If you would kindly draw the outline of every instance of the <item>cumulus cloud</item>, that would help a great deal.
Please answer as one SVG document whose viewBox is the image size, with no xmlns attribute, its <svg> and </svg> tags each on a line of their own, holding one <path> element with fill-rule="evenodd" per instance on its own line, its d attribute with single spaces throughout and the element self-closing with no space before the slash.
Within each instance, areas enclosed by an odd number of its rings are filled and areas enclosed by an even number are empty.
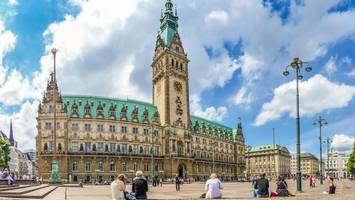
<svg viewBox="0 0 355 200">
<path fill-rule="evenodd" d="M 207 107 L 204 111 L 202 108 L 200 104 L 200 98 L 196 95 L 192 95 L 190 98 L 191 103 L 190 104 L 191 111 L 193 114 L 193 115 L 207 119 L 214 121 L 221 121 L 228 115 L 228 111 L 227 107 L 223 106 L 221 106 L 217 108 L 213 106 Z"/>
<path fill-rule="evenodd" d="M 345 153 L 349 153 L 352 151 L 354 142 L 354 136 L 350 136 L 342 134 L 335 134 L 333 137 L 333 141 L 331 145 L 331 146 L 336 152 Z"/>
<path fill-rule="evenodd" d="M 329 76 L 335 72 L 337 71 L 336 62 L 334 57 L 332 56 L 327 62 L 325 65 L 324 69 L 325 71 L 328 75 Z"/>
<path fill-rule="evenodd" d="M 321 75 L 317 74 L 308 80 L 300 82 L 300 115 L 314 114 L 329 109 L 341 108 L 346 107 L 355 94 L 355 86 L 351 86 L 339 83 L 329 81 L 328 79 Z M 296 103 L 296 92 L 295 81 L 286 83 L 274 89 L 274 94 L 271 101 L 263 104 L 261 111 L 255 121 L 254 125 L 260 126 L 270 121 L 275 120 L 287 113 L 291 116 L 295 116 L 296 111 L 295 107 Z"/>
<path fill-rule="evenodd" d="M 228 13 L 226 11 L 222 10 L 214 10 L 210 12 L 205 19 L 205 23 L 207 24 L 210 23 L 214 24 L 215 23 L 220 23 L 224 25 L 226 25 L 228 22 Z"/>
<path fill-rule="evenodd" d="M 355 69 L 352 70 L 346 74 L 348 75 L 346 76 L 355 77 Z"/>
<path fill-rule="evenodd" d="M 9 132 L 10 119 L 14 120 L 13 121 L 13 125 L 14 137 L 18 144 L 21 149 L 35 148 L 35 141 L 34 139 L 37 133 L 36 127 L 37 121 L 36 121 L 38 102 L 36 101 L 32 102 L 26 101 L 21 107 L 19 111 L 9 115 L 9 114 L 5 113 L 0 110 L 0 127 L 8 136 Z"/>
</svg>

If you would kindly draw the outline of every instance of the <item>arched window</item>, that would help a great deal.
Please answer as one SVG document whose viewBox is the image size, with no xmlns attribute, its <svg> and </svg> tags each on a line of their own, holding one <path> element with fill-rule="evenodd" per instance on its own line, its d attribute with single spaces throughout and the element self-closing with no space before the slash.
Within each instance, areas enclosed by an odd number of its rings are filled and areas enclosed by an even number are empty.
<svg viewBox="0 0 355 200">
<path fill-rule="evenodd" d="M 183 66 L 181 62 L 180 64 L 180 71 L 184 70 L 183 69 Z"/>
<path fill-rule="evenodd" d="M 174 66 L 174 59 L 171 60 L 171 65 Z"/>
<path fill-rule="evenodd" d="M 143 147 L 141 145 L 140 150 L 141 155 L 143 152 Z"/>
</svg>

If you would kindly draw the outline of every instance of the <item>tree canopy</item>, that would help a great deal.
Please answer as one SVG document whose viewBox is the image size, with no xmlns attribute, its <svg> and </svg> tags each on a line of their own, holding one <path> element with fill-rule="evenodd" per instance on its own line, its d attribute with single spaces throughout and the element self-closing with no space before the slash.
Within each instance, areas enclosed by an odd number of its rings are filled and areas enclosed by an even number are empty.
<svg viewBox="0 0 355 200">
<path fill-rule="evenodd" d="M 354 142 L 353 149 L 351 154 L 350 155 L 349 159 L 347 163 L 347 170 L 348 174 L 353 174 L 351 175 L 355 174 L 355 140 Z"/>
<path fill-rule="evenodd" d="M 0 139 L 0 167 L 3 167 L 8 166 L 8 163 L 10 160 L 11 159 L 9 155 L 10 153 L 10 146 L 11 146 L 8 141 L 4 140 L 5 139 Z"/>
</svg>

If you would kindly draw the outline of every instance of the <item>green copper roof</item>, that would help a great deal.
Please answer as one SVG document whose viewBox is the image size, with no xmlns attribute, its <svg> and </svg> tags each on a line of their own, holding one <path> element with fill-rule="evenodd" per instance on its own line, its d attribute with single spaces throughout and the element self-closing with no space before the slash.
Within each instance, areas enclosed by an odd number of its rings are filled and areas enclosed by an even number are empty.
<svg viewBox="0 0 355 200">
<path fill-rule="evenodd" d="M 194 116 L 191 115 L 190 117 L 192 124 L 193 128 L 196 124 L 197 121 L 199 125 L 201 128 L 203 124 L 204 125 L 207 127 L 211 127 L 220 129 L 224 131 L 225 131 L 232 136 L 232 140 L 234 140 L 236 133 L 233 129 L 229 127 L 212 121 L 202 118 Z"/>
<path fill-rule="evenodd" d="M 164 45 L 166 48 L 170 47 L 171 42 L 174 36 L 177 32 L 178 24 L 178 18 L 176 8 L 175 6 L 175 15 L 173 12 L 173 5 L 171 1 L 172 0 L 167 0 L 165 4 L 165 9 L 164 13 L 162 13 L 160 21 L 161 22 L 160 31 L 159 35 L 161 40 L 163 41 Z"/>
<path fill-rule="evenodd" d="M 261 145 L 252 147 L 249 152 L 256 152 L 270 150 L 282 149 L 288 151 L 288 149 L 284 147 L 277 144 L 273 145 L 274 144 L 268 144 L 266 145 Z"/>
<path fill-rule="evenodd" d="M 139 101 L 127 99 L 120 99 L 101 97 L 91 96 L 69 95 L 63 95 L 62 98 L 63 102 L 67 107 L 67 116 L 70 117 L 72 113 L 71 112 L 71 108 L 75 100 L 76 105 L 78 106 L 79 116 L 81 119 L 84 115 L 84 108 L 87 102 L 88 102 L 91 108 L 91 114 L 93 118 L 96 118 L 96 110 L 100 102 L 103 108 L 104 119 L 107 119 L 109 115 L 109 109 L 112 104 L 117 106 L 116 107 L 115 113 L 118 119 L 123 105 L 127 106 L 127 117 L 130 122 L 131 118 L 131 113 L 136 106 L 138 109 L 138 118 L 140 122 L 142 121 L 143 113 L 146 107 L 149 114 L 149 122 L 152 118 L 157 109 L 155 105 Z"/>
</svg>

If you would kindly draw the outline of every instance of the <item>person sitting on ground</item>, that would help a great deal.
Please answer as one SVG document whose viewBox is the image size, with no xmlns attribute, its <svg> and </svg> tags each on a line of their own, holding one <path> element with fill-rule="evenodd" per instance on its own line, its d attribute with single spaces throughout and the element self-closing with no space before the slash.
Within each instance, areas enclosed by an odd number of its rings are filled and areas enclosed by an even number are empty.
<svg viewBox="0 0 355 200">
<path fill-rule="evenodd" d="M 123 200 L 125 199 L 125 195 L 124 194 L 126 190 L 126 182 L 127 180 L 124 174 L 119 174 L 116 179 L 111 183 L 111 187 L 112 199 L 115 200 Z"/>
<path fill-rule="evenodd" d="M 148 184 L 146 180 L 143 176 L 143 172 L 141 171 L 137 171 L 136 174 L 136 176 L 133 181 L 132 186 L 132 192 L 136 193 L 135 194 L 135 198 L 138 199 L 147 199 L 147 194 L 146 194 L 148 191 Z"/>
<path fill-rule="evenodd" d="M 263 197 L 269 197 L 269 183 L 268 179 L 265 178 L 265 174 L 264 172 L 261 176 L 261 178 L 256 181 L 257 186 L 258 190 L 257 192 L 258 198 Z"/>
<path fill-rule="evenodd" d="M 218 178 L 217 174 L 213 173 L 212 173 L 209 180 L 207 181 L 205 185 L 206 195 L 205 199 L 217 199 L 222 198 L 222 193 L 221 191 L 223 188 L 221 181 Z"/>
<path fill-rule="evenodd" d="M 328 177 L 328 181 L 329 189 L 328 194 L 335 194 L 336 187 L 334 182 L 334 178 L 329 176 Z"/>
<path fill-rule="evenodd" d="M 14 181 L 10 174 L 9 170 L 7 169 L 9 168 L 4 168 L 2 175 L 2 179 L 5 180 L 9 181 L 8 182 L 8 186 L 9 185 L 13 184 Z"/>
<path fill-rule="evenodd" d="M 277 183 L 276 182 L 277 186 L 276 192 L 272 192 L 271 195 L 272 197 L 279 196 L 281 197 L 285 197 L 289 196 L 289 193 L 287 189 L 288 186 L 285 180 L 283 179 L 285 178 L 279 177 Z"/>
</svg>

